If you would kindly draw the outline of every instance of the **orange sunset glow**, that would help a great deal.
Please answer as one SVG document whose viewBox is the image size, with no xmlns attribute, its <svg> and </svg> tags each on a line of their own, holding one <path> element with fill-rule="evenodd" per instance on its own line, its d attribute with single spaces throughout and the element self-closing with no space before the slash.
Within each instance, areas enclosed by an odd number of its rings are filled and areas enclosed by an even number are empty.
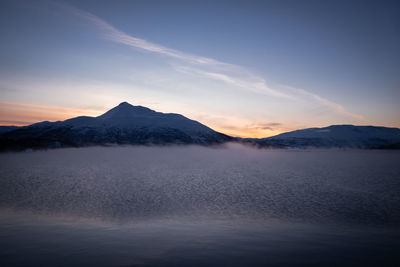
<svg viewBox="0 0 400 267">
<path fill-rule="evenodd" d="M 12 102 L 8 102 L 0 101 L 0 124 L 5 125 L 11 125 L 24 126 L 43 121 L 58 121 L 67 119 L 78 116 L 98 116 L 101 112 L 90 110 L 73 108 L 53 106 L 30 104 L 26 103 Z"/>
<path fill-rule="evenodd" d="M 7 125 L 24 126 L 44 121 L 51 121 L 51 122 L 64 120 L 79 116 L 91 116 L 93 117 L 98 116 L 107 111 L 108 110 L 99 110 L 53 106 L 42 105 L 14 102 L 10 102 L 0 101 L 0 125 Z M 273 128 L 255 124 L 240 126 L 232 126 L 224 124 L 220 125 L 210 122 L 203 122 L 209 125 L 212 129 L 235 137 L 254 138 L 259 138 L 271 136 L 279 134 L 288 130 L 287 128 L 274 127 Z M 231 124 L 241 125 L 242 121 L 235 121 Z"/>
</svg>

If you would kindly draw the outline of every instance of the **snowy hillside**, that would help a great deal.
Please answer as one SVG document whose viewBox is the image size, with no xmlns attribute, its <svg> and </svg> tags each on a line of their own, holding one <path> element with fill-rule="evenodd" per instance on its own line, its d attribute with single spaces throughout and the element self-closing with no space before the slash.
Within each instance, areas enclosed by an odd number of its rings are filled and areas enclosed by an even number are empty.
<svg viewBox="0 0 400 267">
<path fill-rule="evenodd" d="M 335 125 L 323 128 L 311 128 L 284 133 L 276 136 L 259 139 L 249 139 L 235 138 L 219 133 L 200 123 L 178 114 L 157 112 L 148 108 L 140 106 L 134 106 L 126 102 L 124 102 L 105 113 L 97 117 L 82 116 L 58 122 L 42 122 L 23 127 L 0 126 L 0 150 L 15 150 L 30 148 L 44 148 L 73 147 L 97 145 L 142 144 L 146 145 L 157 144 L 191 144 L 212 145 L 231 141 L 251 144 L 260 147 L 293 148 L 305 148 L 309 147 L 324 148 L 331 148 L 335 147 L 344 148 L 400 148 L 400 129 L 383 127 L 369 126 Z"/>
<path fill-rule="evenodd" d="M 311 128 L 284 133 L 279 135 L 254 141 L 257 144 L 261 146 L 282 147 L 338 147 L 361 148 L 383 148 L 392 146 L 400 142 L 400 129 L 396 128 L 393 128 L 370 126 L 338 125 L 332 125 L 332 126 L 321 128 Z"/>
<path fill-rule="evenodd" d="M 103 145 L 120 144 L 199 144 L 206 145 L 225 142 L 231 140 L 231 137 L 217 132 L 196 121 L 187 118 L 178 114 L 157 112 L 142 106 L 134 106 L 128 103 L 124 102 L 100 116 L 96 117 L 81 116 L 63 121 L 53 122 L 42 122 L 8 131 L 2 134 L 0 140 L 0 145 L 1 149 L 30 148 L 76 146 L 82 146 L 99 144 Z"/>
</svg>

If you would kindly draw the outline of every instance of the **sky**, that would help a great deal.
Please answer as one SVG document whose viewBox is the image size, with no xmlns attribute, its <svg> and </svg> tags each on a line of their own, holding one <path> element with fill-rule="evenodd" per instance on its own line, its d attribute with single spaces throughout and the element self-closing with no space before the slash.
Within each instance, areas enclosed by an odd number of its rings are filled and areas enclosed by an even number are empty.
<svg viewBox="0 0 400 267">
<path fill-rule="evenodd" d="M 56 121 L 82 115 L 97 116 L 124 101 L 168 113 L 179 113 L 226 134 L 244 137 L 265 137 L 300 128 L 321 127 L 337 124 L 374 125 L 400 128 L 400 5 L 398 1 L 196 1 L 129 1 L 125 0 L 107 1 L 73 1 L 41 0 L 35 1 L 1 0 L 0 8 L 0 125 L 26 125 L 45 120 Z"/>
</svg>

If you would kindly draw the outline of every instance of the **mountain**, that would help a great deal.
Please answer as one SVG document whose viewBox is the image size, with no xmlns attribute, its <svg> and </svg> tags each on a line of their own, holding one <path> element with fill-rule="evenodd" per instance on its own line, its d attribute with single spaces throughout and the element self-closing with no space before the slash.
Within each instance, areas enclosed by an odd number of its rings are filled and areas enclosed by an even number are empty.
<svg viewBox="0 0 400 267">
<path fill-rule="evenodd" d="M 219 133 L 200 123 L 178 114 L 157 112 L 148 108 L 140 106 L 133 106 L 125 101 L 100 116 L 96 117 L 81 116 L 63 121 L 51 122 L 46 121 L 22 127 L 8 126 L 0 126 L 0 150 L 18 150 L 30 148 L 42 148 L 75 147 L 94 145 L 146 144 L 194 144 L 207 145 L 218 144 L 231 141 L 254 145 L 258 147 L 291 148 L 305 148 L 309 147 L 322 148 L 364 148 L 368 149 L 385 148 L 400 149 L 400 129 L 374 126 L 336 125 L 322 128 L 309 128 L 285 133 L 271 137 L 259 139 L 249 139 L 235 138 Z"/>
<path fill-rule="evenodd" d="M 95 117 L 81 116 L 63 121 L 51 122 L 46 121 L 14 129 L 7 129 L 2 133 L 0 133 L 0 150 L 13 149 L 67 147 L 75 147 L 93 145 L 134 144 L 195 144 L 208 145 L 221 143 L 232 140 L 232 137 L 219 133 L 196 121 L 187 118 L 178 114 L 157 112 L 148 108 L 140 106 L 133 106 L 125 101 L 102 115 Z"/>
<path fill-rule="evenodd" d="M 247 140 L 251 143 L 261 147 L 307 147 L 330 148 L 334 147 L 345 148 L 366 148 L 370 149 L 381 148 L 397 148 L 400 142 L 400 129 L 396 128 L 392 128 L 372 126 L 337 125 L 332 125 L 332 126 L 321 128 L 310 128 L 284 133 L 276 136 L 265 138 Z"/>
<path fill-rule="evenodd" d="M 18 128 L 17 126 L 0 126 L 0 134 L 1 134 L 14 130 Z"/>
</svg>

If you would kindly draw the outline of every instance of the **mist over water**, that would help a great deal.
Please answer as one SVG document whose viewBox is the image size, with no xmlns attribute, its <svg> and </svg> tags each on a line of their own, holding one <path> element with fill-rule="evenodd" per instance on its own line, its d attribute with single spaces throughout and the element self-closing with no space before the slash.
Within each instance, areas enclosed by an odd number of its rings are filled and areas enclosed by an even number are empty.
<svg viewBox="0 0 400 267">
<path fill-rule="evenodd" d="M 312 265 L 336 263 L 353 265 L 361 262 L 379 265 L 388 265 L 399 260 L 395 255 L 400 245 L 398 227 L 400 223 L 400 153 L 395 151 L 341 150 L 259 150 L 235 144 L 222 147 L 177 146 L 167 147 L 97 147 L 0 154 L 0 248 L 4 248 L 1 256 L 11 266 L 28 266 L 37 263 L 69 266 L 75 264 L 103 266 L 218 266 L 228 263 L 232 266 L 269 265 Z M 70 258 L 62 264 L 58 261 L 62 255 L 77 255 L 81 253 L 82 257 Z M 40 247 L 52 253 L 33 253 L 30 247 Z M 24 254 L 28 262 L 17 258 Z M 331 259 L 340 255 L 345 258 Z M 96 257 L 98 251 L 102 256 Z"/>
</svg>

